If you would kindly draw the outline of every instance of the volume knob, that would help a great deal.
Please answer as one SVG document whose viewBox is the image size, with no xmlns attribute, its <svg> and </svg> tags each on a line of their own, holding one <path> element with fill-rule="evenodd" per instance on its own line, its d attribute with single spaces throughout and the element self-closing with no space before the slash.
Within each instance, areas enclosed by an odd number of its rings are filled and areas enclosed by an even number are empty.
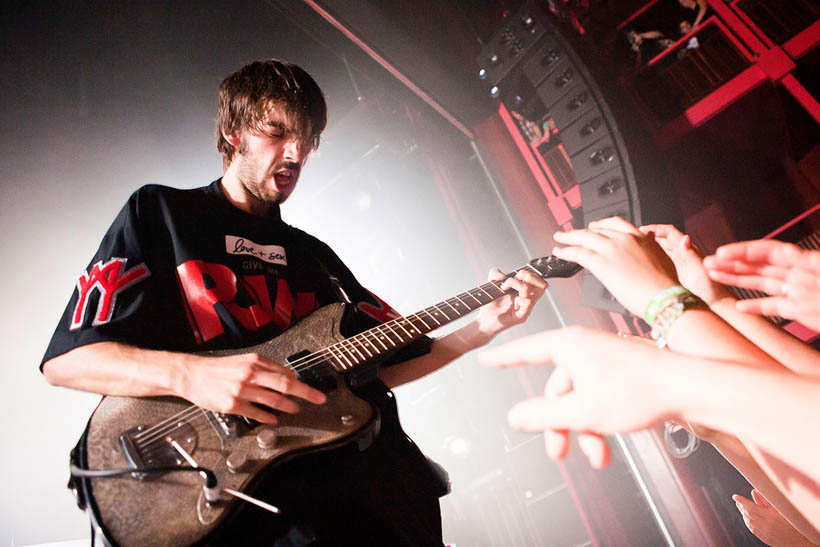
<svg viewBox="0 0 820 547">
<path fill-rule="evenodd" d="M 263 449 L 270 449 L 274 447 L 276 443 L 276 435 L 275 431 L 271 428 L 264 428 L 258 432 L 256 438 L 258 446 Z"/>
<path fill-rule="evenodd" d="M 228 456 L 226 460 L 226 465 L 229 471 L 235 473 L 241 472 L 247 463 L 247 456 L 246 452 L 242 451 L 235 451 Z"/>
</svg>

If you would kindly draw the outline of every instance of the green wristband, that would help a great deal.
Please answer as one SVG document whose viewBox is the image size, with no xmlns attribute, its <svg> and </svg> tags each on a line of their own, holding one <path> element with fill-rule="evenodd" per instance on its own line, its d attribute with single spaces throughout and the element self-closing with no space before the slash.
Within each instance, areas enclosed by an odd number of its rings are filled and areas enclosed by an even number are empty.
<svg viewBox="0 0 820 547">
<path fill-rule="evenodd" d="M 649 325 L 653 325 L 657 314 L 665 302 L 671 298 L 678 296 L 692 294 L 689 290 L 682 286 L 678 285 L 673 285 L 656 293 L 654 297 L 650 301 L 645 309 L 644 318 Z"/>
</svg>

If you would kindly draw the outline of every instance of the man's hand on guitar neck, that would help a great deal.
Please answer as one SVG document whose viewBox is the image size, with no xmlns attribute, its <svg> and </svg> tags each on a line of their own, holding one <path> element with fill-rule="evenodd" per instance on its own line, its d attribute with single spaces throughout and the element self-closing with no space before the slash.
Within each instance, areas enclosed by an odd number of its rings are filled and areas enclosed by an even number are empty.
<svg viewBox="0 0 820 547">
<path fill-rule="evenodd" d="M 493 268 L 488 275 L 488 281 L 499 281 L 504 280 L 500 288 L 504 291 L 511 289 L 515 290 L 517 294 L 511 294 L 484 306 L 480 308 L 477 320 L 478 331 L 486 340 L 479 340 L 475 347 L 486 344 L 502 331 L 510 327 L 523 323 L 529 316 L 535 304 L 543 295 L 548 285 L 546 281 L 527 270 L 521 270 L 513 277 L 506 278 L 505 274 L 497 268 Z"/>
<path fill-rule="evenodd" d="M 239 414 L 264 423 L 276 423 L 276 417 L 255 405 L 261 405 L 289 413 L 299 412 L 299 405 L 286 395 L 317 404 L 325 403 L 326 398 L 323 393 L 297 380 L 294 371 L 257 354 L 243 354 L 220 357 L 207 357 L 198 355 L 141 349 L 113 342 L 103 342 L 80 347 L 44 363 L 43 371 L 49 384 L 107 395 L 122 396 L 154 396 L 171 395 L 181 397 L 202 408 L 226 413 Z"/>
<path fill-rule="evenodd" d="M 513 277 L 507 278 L 500 270 L 493 268 L 489 274 L 489 281 L 505 281 L 499 286 L 502 291 L 513 289 L 515 292 L 482 307 L 477 318 L 459 329 L 435 339 L 430 353 L 393 366 L 382 367 L 379 372 L 379 376 L 385 384 L 392 388 L 414 381 L 441 368 L 465 353 L 489 343 L 498 333 L 510 327 L 524 322 L 529 316 L 535 304 L 543 295 L 548 285 L 542 278 L 527 270 L 521 270 Z"/>
</svg>

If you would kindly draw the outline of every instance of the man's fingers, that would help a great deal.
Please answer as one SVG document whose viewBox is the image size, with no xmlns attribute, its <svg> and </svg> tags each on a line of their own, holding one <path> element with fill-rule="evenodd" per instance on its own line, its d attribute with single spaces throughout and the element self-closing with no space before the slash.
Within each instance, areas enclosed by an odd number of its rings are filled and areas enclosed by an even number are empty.
<svg viewBox="0 0 820 547">
<path fill-rule="evenodd" d="M 260 404 L 272 409 L 282 411 L 291 414 L 295 414 L 299 412 L 300 408 L 298 404 L 281 394 L 264 388 L 253 386 L 247 386 L 241 395 L 242 398 L 253 403 Z"/>
<path fill-rule="evenodd" d="M 531 299 L 539 296 L 546 288 L 546 282 L 539 278 L 536 278 L 533 273 L 525 272 L 520 272 L 514 277 L 508 277 L 502 284 L 500 288 L 504 291 L 511 289 L 515 290 L 520 298 Z"/>
<path fill-rule="evenodd" d="M 238 414 L 265 424 L 276 424 L 278 421 L 275 415 L 260 408 L 248 402 L 243 401 L 237 404 L 235 408 L 232 411 L 233 414 Z"/>
<path fill-rule="evenodd" d="M 488 281 L 495 281 L 504 280 L 507 276 L 502 271 L 497 268 L 492 268 L 488 275 Z"/>
<path fill-rule="evenodd" d="M 254 379 L 255 384 L 276 392 L 297 397 L 315 404 L 323 404 L 326 400 L 326 396 L 320 391 L 297 380 L 295 374 L 284 374 L 277 372 L 259 372 Z"/>
<path fill-rule="evenodd" d="M 609 465 L 611 458 L 611 453 L 608 445 L 601 435 L 593 433 L 579 433 L 578 438 L 579 447 L 586 456 L 591 466 L 595 469 L 601 469 Z"/>
</svg>

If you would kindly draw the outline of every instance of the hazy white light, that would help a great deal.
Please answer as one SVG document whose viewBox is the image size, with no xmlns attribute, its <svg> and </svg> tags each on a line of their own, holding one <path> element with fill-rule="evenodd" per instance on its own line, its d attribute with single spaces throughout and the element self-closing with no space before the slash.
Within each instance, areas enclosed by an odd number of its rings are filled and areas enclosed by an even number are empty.
<svg viewBox="0 0 820 547">
<path fill-rule="evenodd" d="M 355 198 L 355 204 L 357 209 L 361 212 L 364 212 L 370 209 L 372 203 L 372 199 L 370 193 L 365 191 L 362 191 L 357 194 Z"/>
</svg>

